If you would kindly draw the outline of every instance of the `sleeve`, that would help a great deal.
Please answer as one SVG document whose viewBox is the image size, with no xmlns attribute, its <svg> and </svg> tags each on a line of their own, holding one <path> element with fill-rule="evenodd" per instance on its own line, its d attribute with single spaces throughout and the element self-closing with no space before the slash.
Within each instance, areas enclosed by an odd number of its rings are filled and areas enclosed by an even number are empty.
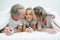
<svg viewBox="0 0 60 40">
<path fill-rule="evenodd" d="M 26 24 L 24 25 L 28 24 L 27 21 L 28 20 L 23 20 L 23 24 Z"/>
<path fill-rule="evenodd" d="M 19 20 L 18 23 L 18 25 L 23 25 L 23 24 L 22 20 Z"/>
<path fill-rule="evenodd" d="M 28 28 L 29 24 L 27 20 L 23 20 L 23 24 L 27 26 Z"/>
<path fill-rule="evenodd" d="M 37 20 L 33 20 L 31 24 L 36 24 L 37 22 Z"/>
<path fill-rule="evenodd" d="M 6 25 L 13 27 L 11 28 L 16 28 L 17 26 L 14 22 L 10 20 L 8 24 Z"/>
</svg>

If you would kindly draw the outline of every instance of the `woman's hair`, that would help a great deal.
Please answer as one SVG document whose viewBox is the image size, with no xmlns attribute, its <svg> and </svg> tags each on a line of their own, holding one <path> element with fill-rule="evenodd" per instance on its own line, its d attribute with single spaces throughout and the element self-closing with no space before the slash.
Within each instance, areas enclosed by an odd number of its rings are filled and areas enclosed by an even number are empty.
<svg viewBox="0 0 60 40">
<path fill-rule="evenodd" d="M 23 6 L 19 4 L 14 4 L 16 5 L 13 5 L 10 12 L 11 12 L 11 16 L 15 15 L 19 15 L 20 13 L 19 14 L 18 9 L 24 9 L 24 7 Z"/>
<path fill-rule="evenodd" d="M 43 20 L 47 15 L 47 13 L 42 7 L 38 6 L 33 8 L 34 12 L 38 19 L 39 18 L 40 20 Z M 41 18 L 42 18 L 43 19 L 41 19 Z"/>
</svg>

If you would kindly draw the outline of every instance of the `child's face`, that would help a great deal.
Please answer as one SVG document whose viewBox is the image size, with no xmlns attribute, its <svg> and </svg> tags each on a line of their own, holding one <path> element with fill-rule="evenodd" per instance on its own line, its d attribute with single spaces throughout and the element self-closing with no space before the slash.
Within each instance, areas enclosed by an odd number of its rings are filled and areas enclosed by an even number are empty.
<svg viewBox="0 0 60 40">
<path fill-rule="evenodd" d="M 30 15 L 26 15 L 26 19 L 29 21 L 33 20 L 32 19 L 32 16 Z"/>
<path fill-rule="evenodd" d="M 29 21 L 31 21 L 33 17 L 32 16 L 32 10 L 27 10 L 26 13 L 26 19 Z"/>
</svg>

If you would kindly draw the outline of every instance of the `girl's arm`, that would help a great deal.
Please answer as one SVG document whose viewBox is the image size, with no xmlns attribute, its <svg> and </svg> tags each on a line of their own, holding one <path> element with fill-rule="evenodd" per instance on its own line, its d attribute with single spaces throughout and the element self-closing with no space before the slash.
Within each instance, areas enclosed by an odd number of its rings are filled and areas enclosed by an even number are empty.
<svg viewBox="0 0 60 40">
<path fill-rule="evenodd" d="M 18 25 L 16 31 L 18 32 L 22 32 L 22 25 Z"/>
<path fill-rule="evenodd" d="M 23 28 L 23 32 L 26 31 L 26 25 L 24 23 L 22 30 Z"/>
<path fill-rule="evenodd" d="M 34 24 L 32 28 L 33 28 L 34 32 L 36 30 L 36 26 L 38 25 Z"/>
</svg>

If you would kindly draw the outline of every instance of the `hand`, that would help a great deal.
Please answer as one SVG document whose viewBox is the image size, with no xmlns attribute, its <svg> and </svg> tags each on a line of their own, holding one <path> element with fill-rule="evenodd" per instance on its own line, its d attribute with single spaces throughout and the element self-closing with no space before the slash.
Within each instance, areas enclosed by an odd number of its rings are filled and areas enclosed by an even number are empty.
<svg viewBox="0 0 60 40">
<path fill-rule="evenodd" d="M 14 29 L 10 26 L 6 27 L 5 26 L 5 31 L 6 35 L 12 35 L 14 33 Z"/>
<path fill-rule="evenodd" d="M 31 28 L 26 28 L 26 32 L 33 32 L 33 29 Z"/>
</svg>

